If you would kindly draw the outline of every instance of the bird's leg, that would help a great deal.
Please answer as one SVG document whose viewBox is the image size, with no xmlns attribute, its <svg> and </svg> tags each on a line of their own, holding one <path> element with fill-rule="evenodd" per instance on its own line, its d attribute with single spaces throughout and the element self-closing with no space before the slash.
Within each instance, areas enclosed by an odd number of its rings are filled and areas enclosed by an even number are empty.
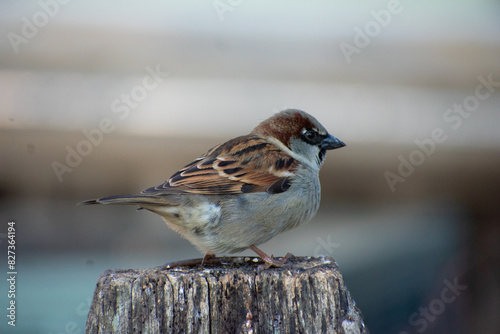
<svg viewBox="0 0 500 334">
<path fill-rule="evenodd" d="M 288 259 L 291 255 L 292 254 L 288 253 L 280 260 L 273 258 L 273 256 L 269 256 L 262 251 L 254 245 L 251 245 L 250 248 L 251 249 L 260 256 L 265 263 L 266 263 L 263 269 L 266 269 L 272 266 L 281 267 L 286 263 Z"/>
<path fill-rule="evenodd" d="M 190 267 L 200 265 L 203 260 L 199 258 L 197 259 L 191 259 L 176 261 L 168 263 L 162 266 L 163 269 L 169 269 L 179 267 L 185 267 L 183 266 Z"/>
<path fill-rule="evenodd" d="M 168 269 L 177 267 L 181 267 L 185 266 L 190 267 L 200 265 L 204 265 L 208 263 L 206 262 L 215 262 L 210 260 L 212 260 L 217 259 L 215 255 L 215 254 L 206 253 L 203 259 L 194 259 L 182 260 L 169 263 L 165 264 L 163 267 L 164 269 Z"/>
<path fill-rule="evenodd" d="M 213 258 L 216 258 L 215 254 L 207 253 L 206 253 L 203 258 L 202 263 L 201 261 L 201 265 L 203 265 L 209 260 Z"/>
</svg>

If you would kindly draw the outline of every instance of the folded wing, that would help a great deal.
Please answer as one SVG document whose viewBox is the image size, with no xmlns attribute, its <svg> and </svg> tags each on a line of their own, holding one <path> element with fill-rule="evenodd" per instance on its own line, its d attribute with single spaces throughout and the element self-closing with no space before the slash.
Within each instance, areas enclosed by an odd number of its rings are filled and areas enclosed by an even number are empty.
<svg viewBox="0 0 500 334">
<path fill-rule="evenodd" d="M 236 138 L 213 148 L 204 156 L 197 159 L 180 170 L 164 183 L 158 186 L 146 189 L 141 193 L 151 195 L 156 195 L 177 193 L 208 194 L 221 195 L 257 192 L 280 193 L 286 191 L 290 186 L 290 178 L 294 173 L 298 165 L 297 161 L 274 145 L 257 136 L 248 135 Z"/>
</svg>

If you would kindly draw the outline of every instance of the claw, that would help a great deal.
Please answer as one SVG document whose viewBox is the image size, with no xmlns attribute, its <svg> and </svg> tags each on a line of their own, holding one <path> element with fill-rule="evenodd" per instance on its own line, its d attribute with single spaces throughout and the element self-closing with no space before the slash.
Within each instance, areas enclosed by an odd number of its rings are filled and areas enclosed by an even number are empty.
<svg viewBox="0 0 500 334">
<path fill-rule="evenodd" d="M 288 252 L 283 258 L 279 260 L 275 258 L 271 255 L 272 256 L 269 256 L 262 251 L 260 249 L 253 245 L 251 245 L 250 248 L 251 249 L 260 256 L 265 263 L 262 267 L 262 269 L 267 269 L 271 267 L 272 266 L 278 267 L 282 267 L 288 260 L 288 258 L 292 255 Z"/>
</svg>

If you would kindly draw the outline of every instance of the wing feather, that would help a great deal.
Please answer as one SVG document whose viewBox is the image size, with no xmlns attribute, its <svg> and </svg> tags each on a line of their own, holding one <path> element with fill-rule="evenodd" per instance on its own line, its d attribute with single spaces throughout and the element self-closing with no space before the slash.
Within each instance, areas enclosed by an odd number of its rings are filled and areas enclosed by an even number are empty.
<svg viewBox="0 0 500 334">
<path fill-rule="evenodd" d="M 237 194 L 253 192 L 261 192 L 278 193 L 286 191 L 290 186 L 289 177 L 293 175 L 298 165 L 297 161 L 274 145 L 257 136 L 249 135 L 236 138 L 215 147 L 208 151 L 206 155 L 197 159 L 174 174 L 171 178 L 161 185 L 143 190 L 145 194 L 160 194 L 182 193 L 205 194 Z"/>
</svg>

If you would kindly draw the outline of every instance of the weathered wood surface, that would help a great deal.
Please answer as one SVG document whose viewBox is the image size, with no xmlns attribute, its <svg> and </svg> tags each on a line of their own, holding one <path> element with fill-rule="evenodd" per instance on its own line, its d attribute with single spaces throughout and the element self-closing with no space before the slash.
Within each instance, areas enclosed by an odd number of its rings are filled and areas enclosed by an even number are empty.
<svg viewBox="0 0 500 334">
<path fill-rule="evenodd" d="M 123 270 L 107 271 L 99 278 L 88 317 L 86 333 L 97 333 L 368 333 L 360 312 L 356 307 L 345 285 L 341 274 L 334 260 L 330 258 L 294 257 L 284 267 L 259 270 L 259 265 L 248 258 L 230 258 L 232 262 L 206 266 L 184 267 L 165 270 L 158 268 L 143 270 Z"/>
</svg>

